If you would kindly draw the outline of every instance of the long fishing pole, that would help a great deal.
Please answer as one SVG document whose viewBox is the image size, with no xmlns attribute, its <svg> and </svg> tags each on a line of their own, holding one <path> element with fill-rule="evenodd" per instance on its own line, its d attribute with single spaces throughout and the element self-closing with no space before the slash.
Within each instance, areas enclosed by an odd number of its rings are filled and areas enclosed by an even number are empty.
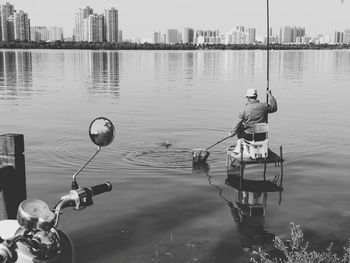
<svg viewBox="0 0 350 263">
<path fill-rule="evenodd" d="M 270 38 L 269 40 L 270 33 L 269 12 L 269 0 L 267 0 L 267 69 L 266 74 L 267 82 L 266 86 L 267 85 L 266 91 L 267 89 L 266 100 L 267 105 L 269 102 L 269 94 L 268 96 L 269 88 L 269 74 L 270 62 L 269 47 Z M 268 121 L 268 114 L 266 114 L 266 124 Z"/>
</svg>

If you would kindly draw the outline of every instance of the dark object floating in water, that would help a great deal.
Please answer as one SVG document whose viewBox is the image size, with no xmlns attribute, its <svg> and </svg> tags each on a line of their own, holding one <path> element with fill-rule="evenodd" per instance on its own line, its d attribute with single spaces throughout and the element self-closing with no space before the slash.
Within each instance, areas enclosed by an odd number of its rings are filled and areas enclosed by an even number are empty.
<svg viewBox="0 0 350 263">
<path fill-rule="evenodd" d="M 165 140 L 165 141 L 160 143 L 160 145 L 167 148 L 173 145 L 167 140 Z"/>
</svg>

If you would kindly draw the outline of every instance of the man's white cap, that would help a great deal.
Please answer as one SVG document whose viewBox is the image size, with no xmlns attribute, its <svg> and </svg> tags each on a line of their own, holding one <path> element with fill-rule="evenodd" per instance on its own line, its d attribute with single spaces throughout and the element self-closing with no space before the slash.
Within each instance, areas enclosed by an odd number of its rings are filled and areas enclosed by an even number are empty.
<svg viewBox="0 0 350 263">
<path fill-rule="evenodd" d="M 247 90 L 245 98 L 246 97 L 253 97 L 257 96 L 257 90 L 253 88 L 251 88 Z"/>
</svg>

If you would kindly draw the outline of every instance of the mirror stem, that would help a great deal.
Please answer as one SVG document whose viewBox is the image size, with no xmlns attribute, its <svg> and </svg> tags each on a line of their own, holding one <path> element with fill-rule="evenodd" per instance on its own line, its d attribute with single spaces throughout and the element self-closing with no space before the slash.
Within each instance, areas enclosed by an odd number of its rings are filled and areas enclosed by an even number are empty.
<svg viewBox="0 0 350 263">
<path fill-rule="evenodd" d="M 76 180 L 77 175 L 85 168 L 94 157 L 98 154 L 101 149 L 101 146 L 98 146 L 98 148 L 94 155 L 76 172 L 73 176 L 72 184 L 71 189 L 74 190 L 78 189 L 79 188 L 78 184 Z"/>
</svg>

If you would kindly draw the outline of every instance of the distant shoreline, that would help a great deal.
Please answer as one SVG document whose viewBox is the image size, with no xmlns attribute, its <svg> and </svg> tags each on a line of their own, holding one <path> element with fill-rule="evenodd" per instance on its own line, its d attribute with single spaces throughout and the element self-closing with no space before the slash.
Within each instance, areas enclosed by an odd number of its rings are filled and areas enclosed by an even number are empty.
<svg viewBox="0 0 350 263">
<path fill-rule="evenodd" d="M 91 50 L 266 50 L 266 44 L 237 44 L 233 45 L 215 44 L 205 44 L 201 45 L 187 44 L 157 44 L 145 43 L 141 44 L 125 42 L 121 43 L 109 43 L 105 42 L 101 43 L 83 42 L 66 42 L 62 41 L 50 42 L 40 42 L 15 41 L 11 42 L 0 42 L 0 49 L 68 49 Z M 343 49 L 350 49 L 350 44 L 270 44 L 270 50 L 320 50 Z"/>
</svg>

